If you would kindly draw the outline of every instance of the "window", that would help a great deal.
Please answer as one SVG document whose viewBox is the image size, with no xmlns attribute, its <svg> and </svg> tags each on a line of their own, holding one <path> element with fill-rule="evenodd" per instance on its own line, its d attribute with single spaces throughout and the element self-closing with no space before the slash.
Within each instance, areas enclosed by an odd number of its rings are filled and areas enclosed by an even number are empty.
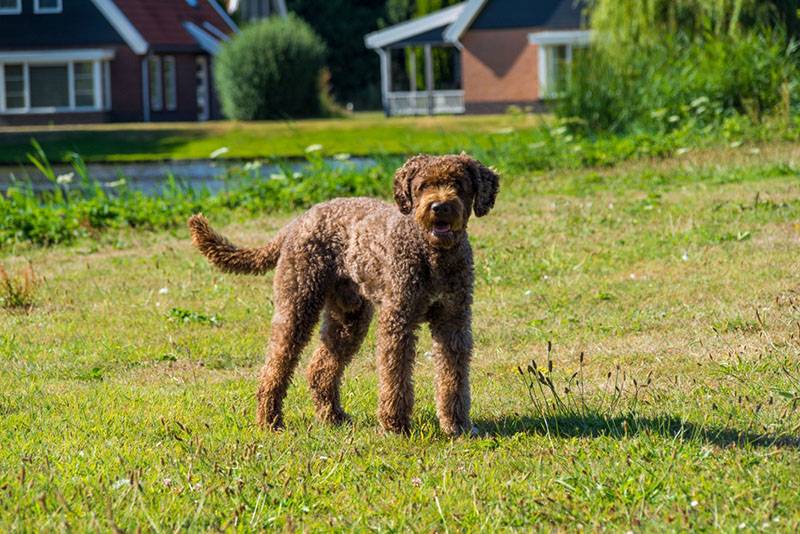
<svg viewBox="0 0 800 534">
<path fill-rule="evenodd" d="M 167 110 L 173 111 L 177 109 L 177 92 L 176 69 L 176 62 L 174 56 L 165 56 L 163 59 L 163 90 L 165 102 L 165 106 Z"/>
<path fill-rule="evenodd" d="M 62 13 L 62 0 L 34 0 L 34 13 L 39 14 L 47 14 Z"/>
<path fill-rule="evenodd" d="M 21 0 L 0 0 L 0 15 L 11 14 L 20 14 L 22 10 L 21 7 Z"/>
<path fill-rule="evenodd" d="M 556 98 L 562 94 L 569 79 L 574 49 L 590 46 L 592 35 L 589 30 L 568 30 L 566 31 L 543 31 L 529 34 L 528 39 L 530 43 L 538 47 L 538 78 L 540 98 Z"/>
<path fill-rule="evenodd" d="M 148 70 L 150 91 L 150 106 L 153 111 L 161 111 L 163 107 L 162 78 L 161 61 L 159 56 L 151 56 L 148 60 Z"/>
<path fill-rule="evenodd" d="M 6 65 L 4 70 L 5 84 L 5 107 L 10 110 L 17 109 L 22 109 L 26 107 L 25 98 L 26 93 L 25 88 L 24 65 Z"/>
<path fill-rule="evenodd" d="M 68 65 L 46 66 L 31 65 L 29 69 L 30 103 L 30 107 L 35 108 L 61 108 L 70 106 L 68 75 Z"/>
<path fill-rule="evenodd" d="M 84 61 L 56 63 L 34 61 L 16 64 L 8 63 L 0 66 L 0 111 L 12 113 L 42 113 L 88 111 L 97 111 L 110 104 L 110 94 L 103 95 L 104 85 L 108 83 L 108 62 L 100 60 Z"/>
<path fill-rule="evenodd" d="M 95 98 L 94 89 L 95 85 L 94 78 L 94 64 L 90 62 L 74 63 L 74 76 L 75 106 L 79 108 L 84 107 L 95 107 Z"/>
<path fill-rule="evenodd" d="M 162 111 L 164 110 L 173 111 L 177 109 L 177 87 L 176 60 L 174 56 L 151 56 L 148 60 L 148 68 L 150 105 L 151 111 Z"/>
<path fill-rule="evenodd" d="M 546 74 L 544 82 L 544 94 L 548 97 L 555 97 L 564 90 L 564 87 L 569 70 L 569 63 L 571 63 L 572 50 L 570 45 L 551 45 L 544 48 Z"/>
</svg>

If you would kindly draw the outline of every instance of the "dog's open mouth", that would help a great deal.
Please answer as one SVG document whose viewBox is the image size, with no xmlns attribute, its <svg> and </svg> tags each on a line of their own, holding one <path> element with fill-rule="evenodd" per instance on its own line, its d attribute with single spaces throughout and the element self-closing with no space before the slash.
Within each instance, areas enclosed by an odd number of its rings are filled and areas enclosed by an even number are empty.
<svg viewBox="0 0 800 534">
<path fill-rule="evenodd" d="M 436 221 L 432 227 L 432 233 L 437 236 L 448 236 L 451 232 L 451 227 L 450 223 Z"/>
</svg>

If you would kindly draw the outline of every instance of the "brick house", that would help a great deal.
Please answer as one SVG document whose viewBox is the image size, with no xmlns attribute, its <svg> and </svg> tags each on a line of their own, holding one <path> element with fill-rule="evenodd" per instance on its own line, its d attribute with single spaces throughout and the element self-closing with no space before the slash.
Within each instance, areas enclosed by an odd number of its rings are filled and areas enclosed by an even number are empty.
<svg viewBox="0 0 800 534">
<path fill-rule="evenodd" d="M 0 125 L 129 121 L 197 121 L 221 117 L 219 105 L 213 89 L 211 62 L 221 43 L 239 30 L 215 0 L 0 0 Z"/>
<path fill-rule="evenodd" d="M 402 115 L 448 113 L 483 113 L 502 112 L 512 105 L 540 109 L 558 93 L 559 80 L 563 77 L 566 63 L 571 61 L 574 47 L 588 46 L 590 34 L 585 28 L 582 2 L 578 0 L 470 0 L 425 16 L 371 33 L 364 38 L 367 47 L 376 50 L 381 60 L 382 91 L 384 110 L 389 115 Z M 441 57 L 450 57 L 454 66 L 450 80 L 437 80 L 434 70 L 434 50 Z M 421 47 L 424 52 L 424 88 L 417 88 L 417 52 Z"/>
</svg>

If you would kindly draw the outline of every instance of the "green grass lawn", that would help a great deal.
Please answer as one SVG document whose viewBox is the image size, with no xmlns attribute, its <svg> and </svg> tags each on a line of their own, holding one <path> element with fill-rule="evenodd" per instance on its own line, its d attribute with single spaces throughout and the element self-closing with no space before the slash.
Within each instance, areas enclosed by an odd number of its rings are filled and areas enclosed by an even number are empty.
<svg viewBox="0 0 800 534">
<path fill-rule="evenodd" d="M 0 523 L 1 530 L 200 530 L 325 529 L 438 531 L 527 529 L 639 531 L 797 531 L 800 527 L 800 272 L 800 144 L 749 151 L 719 150 L 659 162 L 637 161 L 606 169 L 505 176 L 495 211 L 470 227 L 477 262 L 474 318 L 473 417 L 481 432 L 477 439 L 447 439 L 436 427 L 428 333 L 422 331 L 416 373 L 417 403 L 412 437 L 381 436 L 376 419 L 377 385 L 372 334 L 347 372 L 342 401 L 354 420 L 352 428 L 327 428 L 316 423 L 302 371 L 290 390 L 285 409 L 287 431 L 268 433 L 254 427 L 256 378 L 269 332 L 271 279 L 219 275 L 190 247 L 186 232 L 111 232 L 98 243 L 82 240 L 71 247 L 7 249 L 0 262 L 13 272 L 30 262 L 45 279 L 31 313 L 0 313 Z M 223 232 L 243 244 L 263 243 L 290 215 L 236 219 Z M 518 371 L 533 359 L 566 405 L 553 407 L 546 385 L 529 390 Z M 174 320 L 173 307 L 216 319 Z M 552 371 L 547 370 L 546 342 L 553 341 Z M 571 375 L 582 371 L 585 380 L 566 389 Z M 328 133 L 326 139 L 309 136 L 296 146 L 338 137 Z"/>
<path fill-rule="evenodd" d="M 303 157 L 308 146 L 322 144 L 324 154 L 331 155 L 346 153 L 353 155 L 407 154 L 419 152 L 448 152 L 463 146 L 490 143 L 491 133 L 511 128 L 530 129 L 550 119 L 546 116 L 530 115 L 457 116 L 393 118 L 389 119 L 378 113 L 360 113 L 345 119 L 281 121 L 243 123 L 235 122 L 120 124 L 80 126 L 11 128 L 0 129 L 0 163 L 26 162 L 26 154 L 31 151 L 30 138 L 38 139 L 53 161 L 63 160 L 69 152 L 78 152 L 85 160 L 115 162 L 190 159 L 204 159 L 222 146 L 230 150 L 224 157 L 234 159 Z"/>
</svg>

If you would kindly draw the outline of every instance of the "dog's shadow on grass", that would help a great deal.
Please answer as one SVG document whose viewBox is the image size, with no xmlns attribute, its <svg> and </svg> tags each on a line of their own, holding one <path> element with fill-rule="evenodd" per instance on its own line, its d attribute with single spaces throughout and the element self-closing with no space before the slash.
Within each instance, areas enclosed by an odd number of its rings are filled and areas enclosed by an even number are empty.
<svg viewBox="0 0 800 534">
<path fill-rule="evenodd" d="M 549 436 L 553 438 L 595 438 L 606 437 L 621 439 L 643 434 L 659 435 L 671 439 L 678 439 L 684 441 L 697 441 L 721 447 L 770 447 L 800 450 L 800 436 L 774 435 L 732 428 L 709 425 L 700 425 L 669 415 L 650 417 L 636 415 L 613 417 L 591 412 L 584 415 L 553 415 L 546 418 L 518 415 L 474 421 L 479 430 L 479 437 L 509 437 L 521 434 Z"/>
</svg>

